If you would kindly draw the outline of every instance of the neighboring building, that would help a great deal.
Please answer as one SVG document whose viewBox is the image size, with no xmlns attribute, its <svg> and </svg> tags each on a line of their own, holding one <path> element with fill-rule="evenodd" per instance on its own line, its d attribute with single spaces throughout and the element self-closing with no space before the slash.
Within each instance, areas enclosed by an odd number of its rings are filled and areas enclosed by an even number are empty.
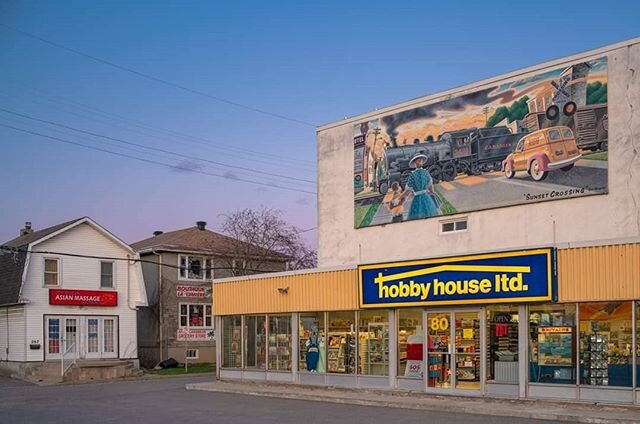
<svg viewBox="0 0 640 424">
<path fill-rule="evenodd" d="M 319 269 L 213 281 L 220 377 L 287 381 L 298 384 L 413 390 L 435 394 L 560 399 L 594 402 L 640 404 L 640 156 L 637 152 L 640 135 L 640 79 L 633 75 L 640 67 L 640 38 L 528 68 L 333 123 L 317 128 Z M 487 129 L 473 130 L 485 124 L 485 110 L 522 108 L 525 94 L 533 99 L 555 94 L 552 81 L 559 85 L 564 102 L 575 101 L 577 109 L 559 107 L 564 116 L 542 118 L 536 131 L 494 136 Z M 385 143 L 376 193 L 362 188 L 367 131 L 380 127 L 379 143 Z M 566 123 L 584 109 L 584 80 L 590 84 L 586 108 L 601 107 L 605 114 L 595 116 L 596 153 L 573 140 L 585 128 L 576 117 L 575 130 Z M 444 132 L 467 131 L 472 134 L 467 151 L 454 140 L 394 147 L 393 139 L 417 139 Z M 581 71 L 573 90 L 556 82 L 570 69 Z M 520 154 L 517 174 L 510 171 L 515 151 Z M 540 141 L 534 153 L 522 139 Z M 454 178 L 440 178 L 446 168 Z M 582 155 L 574 164 L 565 158 Z M 414 193 L 403 198 L 403 189 Z"/>
<path fill-rule="evenodd" d="M 97 366 L 107 368 L 107 363 L 117 367 L 119 361 L 138 368 L 136 321 L 136 308 L 147 305 L 140 264 L 127 259 L 137 259 L 137 254 L 126 244 L 90 218 L 84 217 L 37 231 L 27 222 L 19 237 L 2 244 L 0 251 L 0 371 L 22 378 L 38 378 L 40 374 L 52 377 L 51 372 L 60 376 L 60 361 L 63 356 L 70 361 L 76 357 L 79 367 L 101 361 Z"/>
<path fill-rule="evenodd" d="M 156 230 L 153 237 L 131 244 L 143 260 L 142 268 L 150 307 L 141 309 L 138 318 L 139 349 L 142 366 L 152 367 L 162 360 L 173 358 L 182 363 L 187 359 L 191 362 L 214 363 L 215 359 L 214 323 L 212 314 L 211 285 L 212 279 L 233 276 L 286 270 L 288 258 L 281 254 L 254 246 L 206 229 L 206 222 L 198 221 L 194 227 L 164 233 Z"/>
</svg>

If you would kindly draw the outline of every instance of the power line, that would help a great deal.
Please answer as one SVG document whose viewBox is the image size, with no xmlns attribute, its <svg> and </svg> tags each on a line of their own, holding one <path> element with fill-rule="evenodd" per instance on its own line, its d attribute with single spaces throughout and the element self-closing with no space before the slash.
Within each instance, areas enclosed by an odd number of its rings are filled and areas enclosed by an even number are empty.
<svg viewBox="0 0 640 424">
<path fill-rule="evenodd" d="M 135 156 L 87 145 L 80 143 L 20 128 L 0 123 L 0 126 L 12 129 L 16 131 L 54 140 L 63 143 L 77 146 L 92 150 L 98 151 L 109 154 L 165 167 L 175 170 L 180 168 L 170 164 L 153 160 L 142 158 Z M 309 194 L 316 194 L 315 192 L 306 190 L 288 187 L 251 180 L 236 176 L 232 177 L 228 177 L 224 175 L 204 171 L 195 169 L 189 169 L 190 172 L 221 178 L 233 181 L 239 181 L 256 185 L 271 187 L 271 188 L 299 192 Z"/>
<path fill-rule="evenodd" d="M 164 263 L 161 264 L 157 262 L 143 259 L 120 257 L 114 257 L 94 255 L 79 254 L 53 251 L 29 250 L 3 245 L 0 245 L 0 253 L 17 254 L 25 254 L 29 253 L 38 254 L 53 255 L 73 257 L 88 259 L 95 259 L 117 261 L 126 261 L 138 263 L 145 263 L 164 266 L 169 268 L 178 269 L 183 269 L 186 267 Z M 204 272 L 208 271 L 238 269 L 237 267 L 225 267 L 215 266 L 209 267 L 203 266 L 199 268 Z M 274 272 L 281 272 L 279 271 L 268 271 L 250 268 L 239 268 L 243 271 L 247 271 L 263 273 Z M 272 260 L 273 262 L 274 257 L 266 256 L 261 257 L 257 259 Z M 202 253 L 203 257 L 207 257 L 207 253 Z M 245 255 L 238 255 L 240 259 Z"/>
<path fill-rule="evenodd" d="M 134 126 L 158 133 L 164 133 L 170 135 L 168 139 L 173 143 L 188 145 L 187 143 L 177 141 L 172 137 L 185 137 L 194 140 L 190 142 L 199 146 L 204 146 L 210 149 L 219 150 L 225 154 L 235 158 L 246 157 L 246 153 L 252 153 L 261 157 L 263 162 L 269 162 L 268 158 L 274 158 L 270 160 L 278 160 L 277 165 L 281 165 L 283 161 L 291 162 L 290 166 L 304 168 L 310 168 L 304 163 L 315 166 L 315 162 L 292 157 L 289 157 L 242 148 L 235 148 L 229 145 L 222 147 L 218 145 L 218 142 L 206 138 L 194 136 L 186 133 L 148 124 L 114 113 L 81 103 L 63 96 L 53 95 L 58 101 L 52 100 L 51 95 L 44 95 L 42 91 L 31 88 L 25 89 L 43 98 L 48 102 L 56 104 L 58 108 L 70 114 L 94 121 L 105 123 L 104 118 L 110 119 L 112 121 L 120 121 L 127 126 Z M 100 119 L 77 113 L 68 109 L 69 105 L 62 104 L 59 100 L 69 103 L 77 108 L 85 109 L 91 113 L 105 115 Z M 148 133 L 133 129 L 124 127 L 125 131 L 134 132 L 146 136 L 150 136 Z M 11 95 L 10 91 L 0 90 L 0 91 Z M 159 138 L 156 134 L 152 137 Z M 108 125 L 114 125 L 110 121 Z M 167 139 L 165 134 L 163 138 Z"/>
<path fill-rule="evenodd" d="M 31 120 L 44 123 L 66 129 L 93 136 L 110 140 L 129 145 L 135 146 L 154 151 L 177 156 L 183 158 L 200 161 L 226 167 L 269 176 L 308 183 L 315 184 L 315 181 L 262 171 L 254 169 L 228 164 L 194 156 L 182 154 L 177 152 L 149 146 L 101 134 L 88 131 L 51 121 L 42 119 L 29 115 L 13 111 L 0 107 L 0 111 Z"/>
<path fill-rule="evenodd" d="M 315 124 L 276 113 L 271 112 L 213 95 L 175 83 L 147 74 L 125 66 L 114 63 L 98 57 L 57 43 L 31 33 L 26 32 L 0 22 L 0 25 L 8 29 L 24 36 L 32 38 L 55 47 L 75 54 L 114 68 L 175 88 L 220 102 L 251 111 L 284 120 L 316 128 Z"/>
</svg>

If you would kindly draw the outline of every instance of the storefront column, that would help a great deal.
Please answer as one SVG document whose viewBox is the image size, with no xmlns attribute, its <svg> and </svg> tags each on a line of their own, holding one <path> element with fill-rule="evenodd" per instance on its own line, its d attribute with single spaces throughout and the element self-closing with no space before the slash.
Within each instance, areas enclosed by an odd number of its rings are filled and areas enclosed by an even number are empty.
<svg viewBox="0 0 640 424">
<path fill-rule="evenodd" d="M 518 364 L 519 386 L 519 398 L 527 398 L 528 367 L 529 363 L 528 353 L 529 335 L 529 318 L 527 305 L 519 305 L 518 312 L 519 316 L 518 337 Z"/>
<path fill-rule="evenodd" d="M 388 370 L 389 378 L 389 388 L 397 388 L 396 383 L 398 359 L 397 349 L 398 347 L 397 322 L 397 310 L 391 309 L 388 315 L 388 326 L 389 330 L 388 337 L 388 356 L 389 366 Z"/>
<path fill-rule="evenodd" d="M 215 319 L 214 328 L 216 329 L 214 333 L 215 344 L 216 348 L 216 378 L 219 379 L 221 370 L 222 362 L 222 351 L 223 347 L 222 342 L 223 342 L 222 335 L 223 328 L 222 323 L 222 316 L 215 316 L 214 319 Z"/>
<path fill-rule="evenodd" d="M 632 303 L 632 345 L 633 349 L 632 356 L 632 388 L 634 395 L 634 402 L 640 404 L 640 392 L 638 389 L 638 355 L 640 355 L 640 352 L 638 352 L 638 343 L 639 343 L 637 331 L 639 327 L 637 323 L 638 323 L 637 306 L 637 300 Z"/>
<path fill-rule="evenodd" d="M 427 360 L 428 352 L 428 334 L 427 315 L 427 311 L 423 309 L 422 316 L 421 325 L 423 329 L 423 354 L 422 358 L 423 364 L 422 363 L 423 375 L 423 391 L 427 393 L 428 387 L 428 372 L 429 372 Z"/>
<path fill-rule="evenodd" d="M 299 360 L 300 356 L 299 347 L 300 343 L 299 338 L 299 313 L 293 313 L 291 317 L 291 358 L 292 382 L 298 382 L 299 364 Z"/>
</svg>

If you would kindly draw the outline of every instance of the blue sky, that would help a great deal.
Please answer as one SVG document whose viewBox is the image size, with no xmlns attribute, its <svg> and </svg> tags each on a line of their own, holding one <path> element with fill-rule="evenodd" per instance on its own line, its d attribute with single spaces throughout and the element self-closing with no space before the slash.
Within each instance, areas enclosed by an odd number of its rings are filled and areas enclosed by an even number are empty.
<svg viewBox="0 0 640 424">
<path fill-rule="evenodd" d="M 169 2 L 3 1 L 0 5 L 0 22 L 50 41 L 194 90 L 276 114 L 319 125 L 541 62 L 639 36 L 640 3 L 636 1 L 602 2 L 584 1 L 568 6 L 555 2 L 363 2 Z M 316 226 L 316 198 L 314 185 L 300 180 L 315 181 L 315 127 L 251 111 L 180 90 L 107 66 L 0 26 L 0 108 L 106 136 L 113 139 L 98 138 L 0 111 L 0 125 L 7 125 L 178 167 L 173 169 L 115 156 L 0 127 L 0 241 L 13 238 L 26 219 L 39 228 L 87 214 L 130 243 L 146 237 L 156 230 L 170 230 L 192 225 L 197 220 L 207 220 L 212 228 L 219 226 L 221 215 L 240 208 L 265 206 L 282 209 L 287 220 L 304 230 Z M 182 154 L 185 158 L 116 142 L 113 138 Z M 284 186 L 300 191 L 288 191 L 240 182 L 237 178 Z M 303 233 L 310 244 L 315 244 L 315 231 Z M 227 164 L 233 168 L 196 160 L 191 157 Z M 223 179 L 188 170 L 227 176 Z M 286 180 L 264 174 L 287 175 Z"/>
</svg>

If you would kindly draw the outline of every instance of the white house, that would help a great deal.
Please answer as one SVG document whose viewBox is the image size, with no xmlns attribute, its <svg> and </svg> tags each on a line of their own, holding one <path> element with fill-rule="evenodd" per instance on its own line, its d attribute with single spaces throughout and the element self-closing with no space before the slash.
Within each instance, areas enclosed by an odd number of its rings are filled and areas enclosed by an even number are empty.
<svg viewBox="0 0 640 424">
<path fill-rule="evenodd" d="M 59 362 L 61 358 L 77 358 L 78 364 L 100 361 L 115 364 L 121 361 L 137 366 L 137 343 L 136 308 L 147 305 L 140 263 L 132 260 L 140 258 L 127 244 L 88 217 L 84 217 L 34 232 L 27 221 L 19 237 L 0 246 L 0 371 L 19 377 L 37 377 L 39 370 L 44 373 L 47 368 L 51 369 L 51 362 Z"/>
</svg>

